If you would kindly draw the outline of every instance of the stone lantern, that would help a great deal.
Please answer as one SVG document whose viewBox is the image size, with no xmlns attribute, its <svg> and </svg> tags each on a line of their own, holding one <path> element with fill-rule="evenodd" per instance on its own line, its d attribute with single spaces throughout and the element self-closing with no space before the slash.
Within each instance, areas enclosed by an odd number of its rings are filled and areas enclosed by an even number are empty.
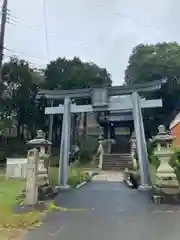
<svg viewBox="0 0 180 240">
<path fill-rule="evenodd" d="M 134 130 L 133 132 L 130 140 L 131 144 L 131 153 L 133 164 L 133 166 L 136 170 L 137 166 L 136 153 L 136 138 Z"/>
<path fill-rule="evenodd" d="M 102 144 L 103 140 L 104 142 L 104 138 L 101 133 L 98 138 L 98 143 L 101 144 Z"/>
<path fill-rule="evenodd" d="M 38 183 L 39 187 L 41 185 L 48 184 L 48 163 L 49 157 L 51 153 L 51 142 L 45 139 L 45 134 L 42 130 L 38 130 L 37 132 L 37 136 L 33 139 L 31 140 L 27 143 L 30 148 L 35 148 L 39 150 L 39 155 L 38 172 Z"/>
<path fill-rule="evenodd" d="M 178 183 L 176 175 L 173 168 L 170 166 L 169 161 L 173 153 L 172 148 L 171 148 L 174 137 L 168 134 L 164 126 L 160 125 L 158 128 L 158 134 L 154 137 L 152 141 L 156 143 L 156 147 L 154 152 L 155 156 L 159 159 L 160 163 L 156 173 L 156 188 L 157 188 L 161 189 L 163 193 L 170 194 L 174 194 L 179 192 L 179 183 Z"/>
<path fill-rule="evenodd" d="M 104 139 L 102 135 L 101 134 L 98 138 L 99 148 L 98 146 L 98 150 L 97 153 L 98 151 L 98 156 L 99 160 L 98 167 L 100 169 L 102 169 L 103 161 L 104 147 L 103 148 Z"/>
</svg>

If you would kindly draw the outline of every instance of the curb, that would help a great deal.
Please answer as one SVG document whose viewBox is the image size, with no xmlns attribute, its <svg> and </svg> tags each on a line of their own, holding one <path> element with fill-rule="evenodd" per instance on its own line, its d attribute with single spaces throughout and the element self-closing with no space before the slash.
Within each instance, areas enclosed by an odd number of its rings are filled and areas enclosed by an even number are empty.
<svg viewBox="0 0 180 240">
<path fill-rule="evenodd" d="M 82 187 L 88 183 L 90 181 L 85 181 L 81 183 L 77 185 L 76 184 L 76 189 L 78 189 Z"/>
<path fill-rule="evenodd" d="M 133 184 L 127 179 L 128 180 L 124 180 L 124 182 L 128 187 L 132 189 L 133 188 Z"/>
<path fill-rule="evenodd" d="M 78 189 L 84 186 L 91 181 L 94 176 L 99 174 L 96 172 L 92 173 L 94 172 L 89 172 L 90 175 L 88 179 L 85 181 L 75 186 L 77 187 L 74 188 Z"/>
</svg>

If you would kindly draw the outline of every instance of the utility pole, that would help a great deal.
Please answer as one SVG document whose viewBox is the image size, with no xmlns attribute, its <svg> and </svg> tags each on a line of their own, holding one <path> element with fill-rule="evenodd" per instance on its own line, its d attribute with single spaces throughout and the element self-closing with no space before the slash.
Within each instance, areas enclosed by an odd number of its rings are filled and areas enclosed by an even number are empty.
<svg viewBox="0 0 180 240">
<path fill-rule="evenodd" d="M 2 9 L 1 25 L 0 28 L 0 85 L 2 81 L 1 76 L 2 65 L 3 59 L 4 46 L 5 30 L 6 23 L 7 17 L 7 12 L 8 0 L 3 0 Z"/>
</svg>

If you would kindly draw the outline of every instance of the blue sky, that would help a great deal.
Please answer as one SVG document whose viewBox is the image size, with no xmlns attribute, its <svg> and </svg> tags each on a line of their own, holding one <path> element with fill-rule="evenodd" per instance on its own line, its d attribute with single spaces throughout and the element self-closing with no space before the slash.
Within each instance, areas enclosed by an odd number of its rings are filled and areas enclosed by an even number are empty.
<svg viewBox="0 0 180 240">
<path fill-rule="evenodd" d="M 86 61 L 92 61 L 102 67 L 106 67 L 111 74 L 114 85 L 119 85 L 123 82 L 124 76 L 124 70 L 127 65 L 129 56 L 133 47 L 140 43 L 155 43 L 161 41 L 180 41 L 179 25 L 180 21 L 179 9 L 180 5 L 179 0 L 153 0 L 149 1 L 141 0 L 73 0 L 44 0 L 46 4 L 46 15 L 47 21 L 48 43 L 46 40 L 44 16 L 43 0 L 9 0 L 10 20 L 11 24 L 7 24 L 5 40 L 5 46 L 12 51 L 5 51 L 5 59 L 12 55 L 16 55 L 20 57 L 28 60 L 38 67 L 42 67 L 50 60 L 54 59 L 58 56 L 70 58 L 77 56 Z"/>
</svg>

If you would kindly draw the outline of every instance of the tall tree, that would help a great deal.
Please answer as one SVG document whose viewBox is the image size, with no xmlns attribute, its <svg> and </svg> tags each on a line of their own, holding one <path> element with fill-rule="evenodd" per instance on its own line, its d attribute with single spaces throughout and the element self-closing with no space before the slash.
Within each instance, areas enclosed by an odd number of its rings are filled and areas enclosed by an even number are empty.
<svg viewBox="0 0 180 240">
<path fill-rule="evenodd" d="M 45 70 L 45 77 L 44 86 L 49 89 L 69 89 L 86 88 L 96 84 L 101 85 L 106 84 L 110 85 L 111 84 L 111 80 L 110 75 L 107 71 L 106 69 L 98 67 L 96 64 L 89 62 L 83 62 L 78 58 L 76 57 L 72 59 L 74 60 L 68 60 L 64 58 L 58 58 L 54 61 L 51 61 L 47 66 Z"/>
<path fill-rule="evenodd" d="M 42 82 L 41 76 L 36 72 L 29 66 L 28 62 L 13 57 L 7 62 L 3 66 L 2 73 L 2 77 L 4 89 L 2 96 L 2 109 L 3 117 L 8 116 L 6 117 L 10 118 L 14 117 L 17 121 L 17 125 L 18 135 L 24 137 L 24 126 L 27 125 L 32 134 L 35 129 L 35 125 L 36 121 L 39 117 L 37 105 L 35 102 L 36 95 L 38 83 Z"/>
<path fill-rule="evenodd" d="M 71 60 L 68 60 L 64 58 L 58 58 L 54 61 L 51 61 L 47 66 L 45 70 L 45 76 L 44 87 L 48 89 L 72 89 L 87 88 L 92 86 L 93 85 L 111 85 L 111 79 L 110 75 L 105 68 L 101 68 L 99 67 L 95 64 L 91 62 L 83 62 L 78 58 L 76 57 Z M 85 139 L 86 134 L 87 124 L 87 116 L 88 115 L 84 114 L 84 132 L 83 134 Z M 84 103 L 84 101 L 80 103 Z M 56 127 L 53 128 L 56 129 Z"/>
<path fill-rule="evenodd" d="M 130 57 L 127 68 L 125 72 L 125 84 L 143 83 L 150 82 L 155 80 L 166 79 L 168 84 L 165 84 L 161 91 L 154 93 L 152 93 L 145 96 L 149 97 L 162 97 L 164 107 L 160 110 L 150 110 L 149 113 L 155 125 L 164 124 L 168 126 L 170 119 L 169 117 L 172 111 L 172 110 L 176 108 L 179 101 L 180 91 L 180 45 L 175 42 L 169 43 L 163 42 L 165 43 L 159 43 L 155 45 L 148 45 L 140 44 L 134 48 Z"/>
</svg>

